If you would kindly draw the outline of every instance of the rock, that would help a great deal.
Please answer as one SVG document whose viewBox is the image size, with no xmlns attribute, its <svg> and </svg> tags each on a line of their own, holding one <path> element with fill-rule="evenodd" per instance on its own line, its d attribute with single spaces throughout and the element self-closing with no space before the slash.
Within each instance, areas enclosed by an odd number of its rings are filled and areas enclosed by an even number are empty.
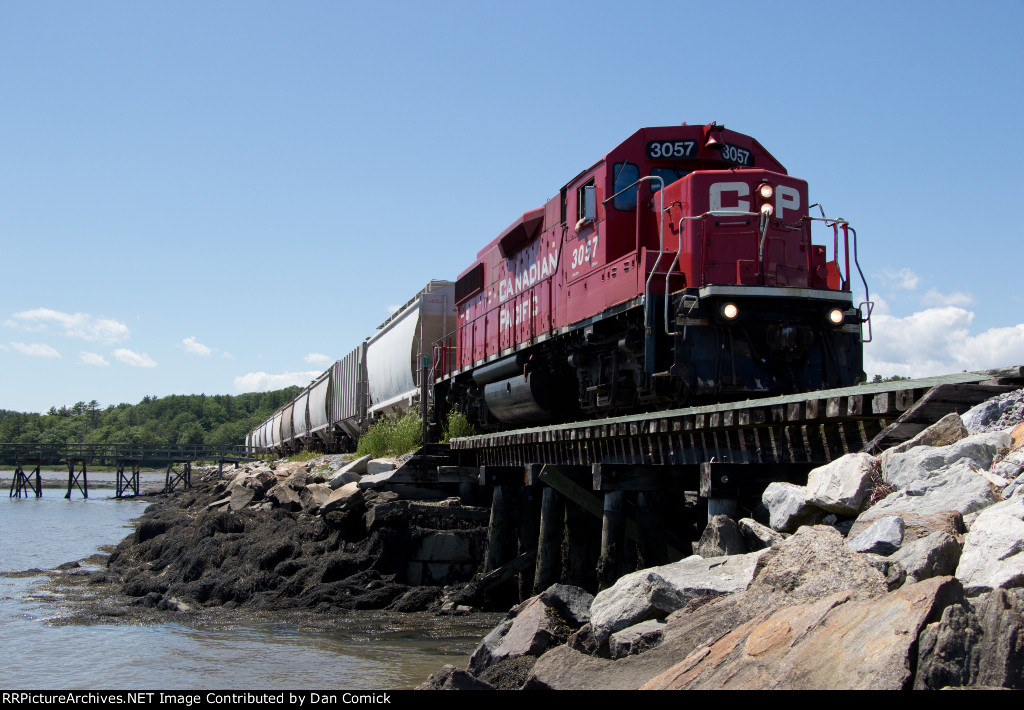
<svg viewBox="0 0 1024 710">
<path fill-rule="evenodd" d="M 1009 588 L 1024 585 L 1024 497 L 1014 497 L 990 507 L 982 511 L 966 536 L 956 575 L 963 584 L 968 595 L 973 596 L 1000 588 Z"/>
<path fill-rule="evenodd" d="M 807 499 L 808 493 L 806 487 L 780 482 L 772 482 L 767 487 L 762 496 L 762 502 L 769 512 L 769 524 L 774 530 L 784 532 L 792 532 L 802 525 L 811 525 L 820 521 L 827 513 L 816 506 L 810 505 Z"/>
<path fill-rule="evenodd" d="M 284 484 L 296 491 L 300 491 L 308 485 L 309 481 L 309 472 L 306 466 L 295 470 L 285 479 Z"/>
<path fill-rule="evenodd" d="M 831 513 L 846 516 L 854 516 L 859 513 L 868 499 L 871 491 L 871 479 L 879 464 L 874 457 L 864 453 L 844 455 L 828 464 L 814 469 L 808 474 L 807 493 L 807 502 Z"/>
<path fill-rule="evenodd" d="M 230 510 L 236 511 L 246 507 L 253 501 L 256 496 L 256 490 L 241 483 L 232 483 L 228 505 Z"/>
<path fill-rule="evenodd" d="M 591 607 L 595 598 L 590 593 L 579 587 L 561 584 L 553 584 L 540 595 L 543 602 L 553 609 L 573 628 L 579 628 L 589 623 L 591 618 Z"/>
<path fill-rule="evenodd" d="M 1024 473 L 1024 447 L 1018 447 L 1008 452 L 1004 458 L 994 464 L 990 469 L 991 473 L 1012 482 L 1010 490 L 1003 490 L 1004 499 L 1010 497 L 1020 484 L 1019 481 Z"/>
<path fill-rule="evenodd" d="M 899 490 L 908 488 L 918 482 L 942 475 L 963 458 L 974 464 L 975 469 L 986 470 L 991 466 L 996 455 L 1002 449 L 1008 448 L 1013 439 L 1008 433 L 1000 431 L 973 435 L 948 446 L 940 447 L 919 446 L 908 451 L 890 456 L 883 464 L 883 480 Z"/>
<path fill-rule="evenodd" d="M 339 469 L 338 474 L 353 474 L 362 475 L 367 473 L 367 465 L 371 459 L 371 456 L 367 455 L 356 459 Z"/>
<path fill-rule="evenodd" d="M 856 535 L 862 528 L 862 517 L 864 525 L 887 515 L 897 515 L 907 520 L 907 512 L 923 516 L 950 511 L 955 511 L 963 515 L 985 508 L 1000 499 L 998 495 L 970 461 L 960 460 L 946 468 L 930 472 L 930 477 L 925 480 L 916 480 L 910 485 L 889 495 L 861 514 L 850 533 Z"/>
<path fill-rule="evenodd" d="M 947 446 L 969 436 L 970 432 L 964 424 L 961 418 L 957 413 L 953 412 L 945 416 L 910 439 L 883 452 L 879 458 L 884 464 L 893 454 L 901 453 L 920 446 L 938 447 Z"/>
<path fill-rule="evenodd" d="M 569 647 L 589 655 L 599 655 L 601 645 L 594 634 L 591 626 L 588 622 L 571 635 L 565 644 Z"/>
<path fill-rule="evenodd" d="M 868 552 L 864 553 L 860 553 L 871 565 L 881 573 L 885 580 L 887 592 L 900 588 L 906 582 L 907 576 L 905 571 L 899 563 L 894 561 L 889 557 L 873 553 Z"/>
<path fill-rule="evenodd" d="M 944 532 L 955 537 L 963 535 L 966 531 L 962 514 L 954 510 L 928 514 L 921 514 L 909 512 L 901 512 L 897 515 L 903 519 L 905 525 L 904 540 L 905 545 L 936 532 Z M 875 516 L 875 508 L 867 510 L 859 516 L 847 533 L 847 537 L 858 535 L 869 527 L 880 517 L 885 517 L 884 513 Z"/>
<path fill-rule="evenodd" d="M 665 622 L 661 620 L 648 620 L 619 631 L 611 635 L 608 642 L 611 658 L 616 659 L 644 652 L 660 644 L 664 636 Z"/>
<path fill-rule="evenodd" d="M 841 591 L 852 591 L 856 596 L 867 597 L 881 595 L 887 591 L 884 576 L 861 555 L 850 550 L 841 534 L 833 528 L 824 526 L 807 526 L 801 528 L 784 542 L 766 551 L 758 561 L 747 595 L 748 604 L 759 609 L 773 609 L 782 605 L 814 601 Z"/>
<path fill-rule="evenodd" d="M 565 643 L 573 629 L 549 602 L 552 598 L 541 594 L 525 601 L 513 608 L 501 623 L 484 638 L 472 655 L 467 669 L 475 675 L 479 675 L 489 667 L 503 660 L 520 656 L 539 656 L 548 649 Z"/>
<path fill-rule="evenodd" d="M 426 681 L 414 689 L 417 690 L 494 690 L 495 687 L 483 681 L 479 680 L 467 671 L 459 669 L 451 665 L 445 665 L 438 673 L 430 675 Z"/>
<path fill-rule="evenodd" d="M 386 471 L 363 475 L 358 482 L 358 486 L 362 489 L 380 489 L 395 476 L 395 471 L 393 469 Z"/>
<path fill-rule="evenodd" d="M 785 540 L 785 536 L 775 531 L 768 527 L 757 522 L 751 518 L 745 518 L 738 521 L 738 526 L 745 543 L 750 551 L 755 551 L 779 544 Z"/>
<path fill-rule="evenodd" d="M 480 674 L 479 680 L 489 683 L 499 690 L 517 690 L 521 688 L 536 662 L 536 658 L 532 656 L 520 656 L 505 659 L 494 664 Z"/>
<path fill-rule="evenodd" d="M 642 689 L 879 689 L 900 690 L 912 684 L 918 634 L 929 619 L 960 598 L 961 588 L 952 578 L 939 578 L 904 587 L 876 599 L 859 600 L 844 591 L 814 602 L 782 608 L 769 615 L 756 617 L 710 644 L 696 650 L 678 664 L 643 685 Z"/>
<path fill-rule="evenodd" d="M 320 511 L 322 515 L 330 512 L 347 510 L 361 505 L 363 501 L 363 496 L 356 482 L 352 482 L 332 492 L 326 501 L 321 504 Z"/>
<path fill-rule="evenodd" d="M 746 589 L 750 583 L 758 560 L 767 550 L 753 553 L 707 559 L 692 557 L 667 565 L 646 569 L 623 576 L 611 587 L 598 593 L 591 607 L 591 624 L 596 637 L 603 643 L 612 633 L 649 619 L 664 618 L 674 611 L 683 608 L 691 600 L 709 593 L 726 593 Z"/>
<path fill-rule="evenodd" d="M 299 496 L 305 511 L 311 514 L 317 513 L 321 508 L 331 497 L 333 492 L 329 485 L 325 484 L 310 484 L 299 490 Z"/>
<path fill-rule="evenodd" d="M 917 670 L 914 682 L 914 689 L 934 689 L 966 686 L 1024 688 L 1024 589 L 1004 590 L 1000 589 L 980 600 L 975 607 L 965 604 L 955 604 L 944 609 L 940 620 L 927 626 L 920 634 Z"/>
<path fill-rule="evenodd" d="M 362 477 L 361 474 L 350 472 L 339 472 L 328 479 L 327 484 L 333 489 L 339 488 L 346 484 L 359 481 Z"/>
<path fill-rule="evenodd" d="M 1024 420 L 1024 390 L 1018 390 L 1013 392 L 1005 393 L 992 398 L 968 410 L 962 417 L 965 426 L 970 430 L 976 432 L 985 432 L 1006 429 L 1014 426 Z"/>
<path fill-rule="evenodd" d="M 272 501 L 275 505 L 290 511 L 296 512 L 302 509 L 302 502 L 297 492 L 287 485 L 279 484 L 271 488 L 267 494 L 267 498 Z"/>
<path fill-rule="evenodd" d="M 853 538 L 847 539 L 847 546 L 856 552 L 863 553 L 871 553 L 886 556 L 890 555 L 899 549 L 902 543 L 905 529 L 905 525 L 901 517 L 895 516 L 887 516 L 877 520 L 866 530 Z"/>
<path fill-rule="evenodd" d="M 397 467 L 394 461 L 386 459 L 374 459 L 367 462 L 366 467 L 366 474 L 371 475 L 384 473 L 396 470 Z"/>
<path fill-rule="evenodd" d="M 736 522 L 726 515 L 716 515 L 711 518 L 702 535 L 697 548 L 697 554 L 705 558 L 744 554 L 750 551 L 747 546 Z"/>
<path fill-rule="evenodd" d="M 890 560 L 899 564 L 905 572 L 907 583 L 913 583 L 939 576 L 950 576 L 955 573 L 961 554 L 962 545 L 954 536 L 946 532 L 939 531 L 904 545 L 890 556 Z"/>
</svg>

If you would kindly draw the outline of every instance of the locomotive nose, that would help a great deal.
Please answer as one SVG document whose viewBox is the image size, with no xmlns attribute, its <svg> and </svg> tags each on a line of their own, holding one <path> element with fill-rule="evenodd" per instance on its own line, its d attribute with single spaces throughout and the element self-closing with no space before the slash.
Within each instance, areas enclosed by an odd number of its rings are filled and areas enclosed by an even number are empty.
<svg viewBox="0 0 1024 710">
<path fill-rule="evenodd" d="M 782 356 L 788 360 L 801 358 L 814 340 L 813 330 L 809 327 L 782 324 L 770 326 L 766 334 L 766 342 L 773 354 Z"/>
</svg>

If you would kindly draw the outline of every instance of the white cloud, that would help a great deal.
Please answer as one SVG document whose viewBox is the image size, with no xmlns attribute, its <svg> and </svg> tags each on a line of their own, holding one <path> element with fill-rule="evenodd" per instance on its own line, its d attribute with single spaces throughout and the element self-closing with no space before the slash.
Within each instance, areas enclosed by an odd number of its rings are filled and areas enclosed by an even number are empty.
<svg viewBox="0 0 1024 710">
<path fill-rule="evenodd" d="M 234 384 L 237 391 L 242 392 L 271 391 L 294 385 L 303 387 L 307 385 L 322 373 L 318 371 L 310 371 L 306 372 L 287 372 L 279 374 L 271 374 L 264 372 L 252 372 L 234 378 Z"/>
<path fill-rule="evenodd" d="M 84 351 L 80 351 L 79 355 L 82 362 L 89 365 L 98 366 L 109 366 L 110 363 L 100 354 Z"/>
<path fill-rule="evenodd" d="M 930 288 L 921 298 L 921 302 L 926 306 L 938 307 L 941 306 L 966 306 L 972 304 L 975 299 L 971 294 L 957 291 L 947 294 L 943 294 L 934 288 Z"/>
<path fill-rule="evenodd" d="M 908 290 L 912 290 L 916 289 L 919 283 L 919 278 L 911 269 L 904 267 L 895 272 L 890 269 L 883 269 L 881 276 L 883 284 L 894 289 Z"/>
<path fill-rule="evenodd" d="M 401 305 L 393 304 L 387 306 L 387 310 L 389 314 L 394 314 L 398 312 L 402 307 Z"/>
<path fill-rule="evenodd" d="M 225 351 L 220 354 L 223 359 L 233 360 L 237 359 L 233 355 Z"/>
<path fill-rule="evenodd" d="M 196 341 L 195 336 L 191 336 L 182 340 L 182 346 L 186 352 L 206 357 L 210 356 L 213 352 L 211 348 Z"/>
<path fill-rule="evenodd" d="M 317 364 L 321 365 L 331 363 L 334 361 L 326 354 L 318 353 L 310 353 L 303 358 L 304 361 L 313 364 Z"/>
<path fill-rule="evenodd" d="M 865 370 L 869 378 L 876 373 L 885 376 L 900 375 L 914 377 L 946 374 L 964 370 L 978 370 L 1004 366 L 1024 364 L 1024 324 L 990 329 L 977 335 L 971 334 L 970 330 L 975 314 L 957 306 L 945 306 L 938 308 L 930 308 L 905 317 L 896 317 L 876 311 L 872 321 L 874 341 L 865 346 Z"/>
<path fill-rule="evenodd" d="M 57 325 L 65 336 L 109 344 L 122 342 L 130 336 L 130 331 L 125 324 L 112 319 L 96 318 L 88 314 L 78 313 L 71 314 L 46 308 L 40 308 L 13 314 L 11 319 L 4 321 L 4 325 L 31 331 L 45 330 L 51 323 Z"/>
<path fill-rule="evenodd" d="M 54 348 L 48 345 L 40 343 L 32 343 L 10 342 L 11 347 L 17 351 L 29 356 L 49 358 L 61 358 L 60 353 Z"/>
<path fill-rule="evenodd" d="M 113 356 L 120 361 L 132 366 L 152 368 L 157 366 L 157 363 L 150 358 L 147 354 L 141 353 L 137 353 L 128 349 L 121 348 L 113 351 Z"/>
</svg>

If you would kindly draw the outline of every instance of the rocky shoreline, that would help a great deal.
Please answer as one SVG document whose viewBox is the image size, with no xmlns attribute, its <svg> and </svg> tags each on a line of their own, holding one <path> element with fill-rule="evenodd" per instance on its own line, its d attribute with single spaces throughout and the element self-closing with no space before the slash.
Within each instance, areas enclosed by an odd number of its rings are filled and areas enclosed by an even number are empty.
<svg viewBox="0 0 1024 710">
<path fill-rule="evenodd" d="M 713 518 L 691 556 L 674 563 L 632 572 L 595 595 L 561 583 L 517 605 L 483 640 L 465 669 L 447 666 L 420 686 L 425 689 L 854 688 L 1024 687 L 1024 475 L 1024 390 L 997 397 L 961 416 L 949 415 L 910 441 L 880 455 L 850 454 L 812 472 L 806 486 L 772 483 L 753 519 Z M 435 620 L 508 604 L 480 593 L 473 582 L 486 553 L 488 509 L 443 486 L 423 487 L 421 478 L 390 462 L 323 457 L 307 462 L 258 462 L 233 470 L 195 469 L 192 489 L 154 498 L 134 533 L 113 549 L 103 569 L 63 569 L 64 581 L 93 591 L 107 588 L 131 600 L 125 609 L 102 612 L 129 616 L 249 614 L 329 620 L 353 612 L 426 612 Z"/>
<path fill-rule="evenodd" d="M 675 563 L 633 572 L 593 597 L 580 588 L 557 585 L 515 607 L 478 647 L 466 669 L 447 666 L 419 687 L 426 689 L 932 689 L 949 687 L 1024 688 L 1024 412 L 1024 390 L 996 397 L 960 416 L 951 414 L 909 441 L 876 457 L 852 453 L 812 472 L 806 486 L 772 483 L 762 498 L 764 523 L 718 517 L 711 520 L 694 555 Z"/>
<path fill-rule="evenodd" d="M 137 606 L 174 610 L 215 607 L 255 611 L 306 610 L 321 612 L 376 609 L 407 612 L 462 613 L 470 610 L 442 597 L 443 586 L 471 579 L 486 540 L 487 508 L 462 505 L 457 497 L 444 497 L 444 491 L 431 491 L 432 500 L 424 500 L 424 490 L 408 490 L 399 484 L 377 487 L 364 459 L 343 466 L 340 457 L 322 457 L 309 462 L 259 462 L 219 473 L 216 467 L 193 470 L 193 488 L 156 498 L 139 521 L 135 532 L 113 549 L 104 570 L 92 574 L 91 583 L 112 583 Z"/>
</svg>

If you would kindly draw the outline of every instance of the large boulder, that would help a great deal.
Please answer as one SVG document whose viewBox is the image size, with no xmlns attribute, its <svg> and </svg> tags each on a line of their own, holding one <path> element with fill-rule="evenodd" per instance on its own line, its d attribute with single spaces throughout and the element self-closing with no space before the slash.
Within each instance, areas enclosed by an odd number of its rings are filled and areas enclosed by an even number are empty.
<svg viewBox="0 0 1024 710">
<path fill-rule="evenodd" d="M 848 548 L 842 535 L 830 526 L 804 526 L 781 544 L 769 549 L 758 561 L 753 580 L 749 586 L 747 595 L 748 603 L 760 609 L 776 608 L 783 605 L 813 601 L 841 591 L 850 591 L 859 596 L 867 597 L 880 595 L 887 591 L 885 578 L 864 556 L 854 552 Z"/>
<path fill-rule="evenodd" d="M 725 515 L 716 515 L 711 518 L 702 535 L 697 547 L 697 554 L 705 558 L 741 554 L 750 552 L 736 521 Z"/>
<path fill-rule="evenodd" d="M 539 656 L 548 649 L 565 643 L 571 633 L 583 624 L 590 595 L 582 590 L 564 585 L 554 585 L 543 593 L 527 600 L 513 608 L 501 623 L 484 638 L 472 655 L 467 669 L 477 677 L 490 667 L 504 660 L 521 656 Z"/>
<path fill-rule="evenodd" d="M 1017 390 L 994 397 L 968 410 L 962 417 L 965 426 L 970 430 L 976 432 L 983 432 L 1008 429 L 1024 421 L 1024 390 Z"/>
<path fill-rule="evenodd" d="M 964 458 L 978 470 L 988 470 L 999 451 L 1008 448 L 1012 443 L 1012 438 L 1009 433 L 1001 431 L 973 435 L 946 446 L 939 447 L 921 446 L 890 456 L 883 464 L 883 480 L 898 490 L 902 490 L 910 487 L 919 481 L 925 481 L 942 474 Z"/>
<path fill-rule="evenodd" d="M 949 576 L 954 575 L 961 556 L 962 544 L 957 538 L 947 532 L 938 531 L 906 544 L 890 556 L 890 561 L 899 564 L 906 576 L 906 583 L 913 583 L 939 576 Z"/>
<path fill-rule="evenodd" d="M 866 530 L 858 535 L 847 539 L 847 546 L 855 552 L 876 554 L 886 556 L 890 555 L 898 550 L 902 544 L 905 530 L 904 520 L 897 516 L 889 516 L 878 519 Z"/>
<path fill-rule="evenodd" d="M 738 526 L 745 543 L 750 551 L 754 551 L 767 548 L 782 543 L 785 539 L 785 537 L 771 528 L 761 524 L 750 518 L 743 518 L 738 521 Z"/>
<path fill-rule="evenodd" d="M 956 573 L 969 595 L 973 596 L 996 589 L 1024 586 L 1024 497 L 1016 496 L 983 510 L 974 522 L 965 538 L 963 550 Z"/>
<path fill-rule="evenodd" d="M 904 522 L 904 545 L 923 538 L 937 532 L 942 532 L 959 539 L 966 531 L 963 516 L 959 511 L 952 510 L 926 514 L 902 511 L 897 514 Z M 883 512 L 876 513 L 875 508 L 871 508 L 860 515 L 847 532 L 848 537 L 855 537 L 869 527 L 878 519 L 887 515 Z"/>
<path fill-rule="evenodd" d="M 750 584 L 758 558 L 768 551 L 761 551 L 753 553 L 706 559 L 695 556 L 670 564 L 638 571 L 621 577 L 613 586 L 598 593 L 591 607 L 591 623 L 595 636 L 603 643 L 612 633 L 649 619 L 665 618 L 672 612 L 685 607 L 691 600 L 710 594 L 722 594 L 743 590 Z"/>
<path fill-rule="evenodd" d="M 957 413 L 953 412 L 945 416 L 910 439 L 883 452 L 879 458 L 883 463 L 894 455 L 920 446 L 937 447 L 948 446 L 970 435 L 969 431 Z"/>
<path fill-rule="evenodd" d="M 938 621 L 927 626 L 920 634 L 917 670 L 914 683 L 914 689 L 935 689 L 966 686 L 1024 688 L 1024 589 L 1005 590 L 999 589 L 969 605 L 964 603 L 947 606 Z"/>
<path fill-rule="evenodd" d="M 952 578 L 937 578 L 902 588 L 871 600 L 858 600 L 850 592 L 841 592 L 813 602 L 788 607 L 755 618 L 708 645 L 697 649 L 677 664 L 644 685 L 642 689 L 877 689 L 900 690 L 912 685 L 918 634 L 928 621 L 949 604 L 958 601 L 961 589 Z"/>
<path fill-rule="evenodd" d="M 459 669 L 451 665 L 445 665 L 438 673 L 430 675 L 426 681 L 415 688 L 415 690 L 495 690 L 494 686 L 478 679 L 467 671 Z"/>
<path fill-rule="evenodd" d="M 782 482 L 772 482 L 766 488 L 762 496 L 762 502 L 769 513 L 769 524 L 774 530 L 782 532 L 791 532 L 803 525 L 812 525 L 822 521 L 827 514 L 823 509 L 811 504 L 808 499 L 808 489 L 803 486 Z"/>
<path fill-rule="evenodd" d="M 1000 499 L 999 495 L 980 472 L 975 464 L 968 460 L 959 460 L 947 467 L 928 472 L 928 477 L 910 482 L 903 488 L 892 493 L 861 514 L 849 534 L 855 534 L 854 530 L 859 530 L 859 525 L 866 525 L 882 517 L 894 515 L 905 517 L 905 513 L 915 514 L 923 516 L 952 511 L 965 515 L 987 507 Z"/>
<path fill-rule="evenodd" d="M 877 470 L 878 464 L 875 457 L 863 453 L 845 455 L 825 465 L 814 469 L 808 474 L 807 491 L 807 502 L 821 509 L 843 516 L 854 516 L 860 512 L 871 494 L 871 479 Z"/>
</svg>

